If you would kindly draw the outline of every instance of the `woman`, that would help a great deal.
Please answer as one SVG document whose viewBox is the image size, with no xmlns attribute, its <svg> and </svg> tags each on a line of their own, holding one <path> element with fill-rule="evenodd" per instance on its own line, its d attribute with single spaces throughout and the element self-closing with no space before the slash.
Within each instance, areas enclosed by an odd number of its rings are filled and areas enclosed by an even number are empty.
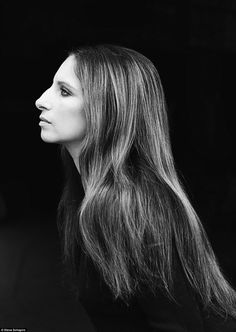
<svg viewBox="0 0 236 332">
<path fill-rule="evenodd" d="M 235 331 L 236 294 L 222 274 L 199 218 L 191 205 L 176 173 L 170 144 L 167 115 L 164 95 L 158 72 L 151 61 L 136 51 L 115 45 L 99 45 L 81 48 L 71 52 L 56 73 L 52 86 L 35 102 L 41 113 L 41 137 L 45 142 L 59 143 L 66 174 L 65 186 L 58 208 L 58 224 L 62 237 L 64 261 L 72 272 L 78 296 L 98 331 Z M 83 192 L 79 189 L 82 182 Z"/>
</svg>

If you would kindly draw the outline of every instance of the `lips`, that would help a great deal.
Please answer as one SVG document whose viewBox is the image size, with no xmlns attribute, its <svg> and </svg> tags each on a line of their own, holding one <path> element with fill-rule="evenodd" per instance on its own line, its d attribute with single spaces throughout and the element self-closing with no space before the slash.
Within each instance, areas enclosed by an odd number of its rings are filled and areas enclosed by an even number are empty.
<svg viewBox="0 0 236 332">
<path fill-rule="evenodd" d="M 40 120 L 45 122 L 50 123 L 48 120 L 41 116 L 40 115 Z"/>
</svg>

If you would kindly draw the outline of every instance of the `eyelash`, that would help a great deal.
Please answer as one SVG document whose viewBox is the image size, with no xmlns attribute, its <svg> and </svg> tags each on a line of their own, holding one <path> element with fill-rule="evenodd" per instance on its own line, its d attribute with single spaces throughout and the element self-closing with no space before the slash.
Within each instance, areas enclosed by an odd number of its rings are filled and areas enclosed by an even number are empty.
<svg viewBox="0 0 236 332">
<path fill-rule="evenodd" d="M 66 97 L 71 95 L 69 91 L 63 87 L 60 87 L 61 95 L 61 96 Z M 66 95 L 63 95 L 63 93 L 66 93 Z"/>
</svg>

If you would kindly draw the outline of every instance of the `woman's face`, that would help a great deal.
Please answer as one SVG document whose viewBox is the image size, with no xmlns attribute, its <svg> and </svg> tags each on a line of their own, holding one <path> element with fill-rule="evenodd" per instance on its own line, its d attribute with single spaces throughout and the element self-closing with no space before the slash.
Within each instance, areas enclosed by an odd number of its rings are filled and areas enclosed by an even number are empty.
<svg viewBox="0 0 236 332">
<path fill-rule="evenodd" d="M 36 106 L 41 112 L 40 118 L 43 118 L 47 121 L 40 121 L 39 124 L 41 128 L 41 137 L 43 141 L 50 143 L 61 143 L 68 147 L 73 147 L 78 146 L 85 133 L 86 126 L 85 115 L 83 109 L 83 97 L 80 83 L 74 71 L 75 65 L 76 64 L 74 56 L 69 56 L 61 65 L 56 73 L 52 84 L 40 97 L 36 102 Z"/>
</svg>

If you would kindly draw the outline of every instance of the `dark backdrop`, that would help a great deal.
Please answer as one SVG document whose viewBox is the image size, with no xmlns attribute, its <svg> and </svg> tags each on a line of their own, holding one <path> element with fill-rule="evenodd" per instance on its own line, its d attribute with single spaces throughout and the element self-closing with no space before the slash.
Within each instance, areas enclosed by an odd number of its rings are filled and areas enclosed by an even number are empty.
<svg viewBox="0 0 236 332">
<path fill-rule="evenodd" d="M 39 111 L 35 107 L 34 102 L 51 83 L 54 74 L 70 49 L 76 46 L 93 43 L 113 43 L 136 49 L 151 59 L 160 73 L 167 99 L 173 152 L 179 173 L 192 202 L 204 225 L 225 274 L 232 283 L 236 286 L 235 239 L 234 225 L 236 213 L 236 167 L 234 155 L 235 151 L 235 106 L 236 4 L 234 0 L 221 1 L 203 0 L 181 1 L 170 0 L 137 2 L 111 1 L 103 2 L 82 0 L 75 3 L 64 3 L 53 6 L 33 3 L 27 5 L 5 2 L 3 6 L 1 43 L 3 56 L 1 70 L 2 91 L 0 140 L 1 144 L 0 201 L 0 235 L 4 243 L 2 264 L 4 272 L 0 279 L 0 288 L 4 289 L 4 296 L 13 295 L 7 274 L 11 268 L 4 267 L 8 263 L 9 247 L 15 246 L 18 253 L 18 245 L 11 238 L 14 231 L 20 243 L 25 243 L 22 234 L 27 234 L 26 239 L 31 238 L 31 231 L 39 229 L 35 234 L 36 240 L 40 239 L 38 247 L 44 240 L 49 228 L 56 234 L 56 211 L 63 184 L 63 175 L 57 146 L 43 143 L 40 138 L 40 128 L 38 124 Z"/>
</svg>

